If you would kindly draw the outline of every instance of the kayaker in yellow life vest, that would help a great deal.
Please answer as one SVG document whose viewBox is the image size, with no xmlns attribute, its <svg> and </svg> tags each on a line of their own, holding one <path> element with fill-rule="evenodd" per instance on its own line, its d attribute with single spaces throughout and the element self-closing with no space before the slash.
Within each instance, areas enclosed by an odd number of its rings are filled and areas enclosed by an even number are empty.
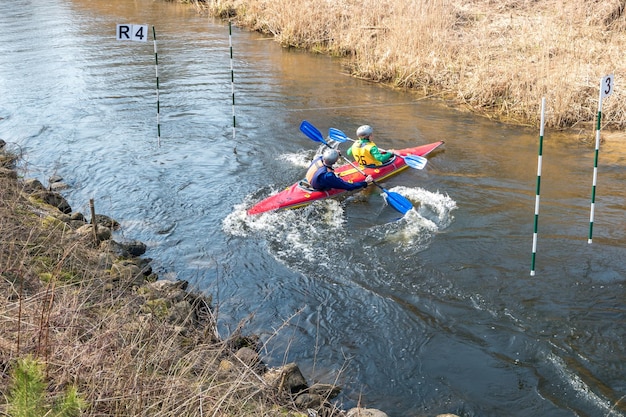
<svg viewBox="0 0 626 417">
<path fill-rule="evenodd" d="M 373 129 L 370 125 L 363 125 L 358 128 L 356 132 L 359 139 L 355 141 L 353 145 L 347 150 L 347 154 L 352 156 L 357 163 L 362 166 L 377 166 L 385 163 L 394 157 L 393 150 L 381 152 L 374 142 L 372 141 Z"/>
</svg>

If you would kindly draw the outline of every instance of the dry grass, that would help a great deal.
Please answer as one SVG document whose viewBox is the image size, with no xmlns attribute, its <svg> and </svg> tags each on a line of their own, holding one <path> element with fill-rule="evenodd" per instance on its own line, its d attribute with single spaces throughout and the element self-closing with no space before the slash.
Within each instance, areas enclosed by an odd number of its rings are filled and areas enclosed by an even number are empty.
<svg viewBox="0 0 626 417">
<path fill-rule="evenodd" d="M 620 129 L 626 127 L 626 101 L 620 87 L 626 74 L 626 0 L 537 1 L 531 0 L 432 0 L 205 0 L 203 5 L 213 16 L 233 17 L 240 25 L 271 34 L 282 44 L 348 57 L 346 65 L 353 75 L 412 90 L 424 95 L 438 95 L 479 113 L 522 124 L 538 125 L 541 97 L 547 97 L 546 125 L 565 129 L 594 121 L 597 113 L 600 79 L 605 75 L 614 74 L 616 87 L 612 96 L 603 102 L 603 119 L 607 128 Z"/>
<path fill-rule="evenodd" d="M 93 416 L 183 416 L 220 415 L 255 416 L 288 415 L 286 409 L 275 405 L 284 400 L 260 383 L 258 375 L 235 358 L 228 342 L 217 339 L 213 318 L 207 303 L 195 307 L 192 318 L 182 324 L 169 321 L 159 314 L 159 306 L 148 304 L 136 277 L 113 277 L 105 267 L 107 255 L 95 247 L 92 235 L 80 235 L 52 215 L 56 209 L 33 201 L 23 192 L 22 183 L 4 176 L 6 170 L 0 174 L 0 312 L 0 392 L 7 394 L 10 372 L 17 359 L 30 355 L 44 363 L 50 398 L 62 394 L 67 386 L 74 385 L 89 407 L 82 415 Z M 5 415 L 7 396 L 0 397 L 0 414 Z M 224 368 L 224 360 L 236 365 Z"/>
</svg>

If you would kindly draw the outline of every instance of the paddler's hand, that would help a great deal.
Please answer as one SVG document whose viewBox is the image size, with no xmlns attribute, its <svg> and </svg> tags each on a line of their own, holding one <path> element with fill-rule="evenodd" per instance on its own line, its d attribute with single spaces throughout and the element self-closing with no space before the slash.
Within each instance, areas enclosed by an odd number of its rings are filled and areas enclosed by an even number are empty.
<svg viewBox="0 0 626 417">
<path fill-rule="evenodd" d="M 365 180 L 368 184 L 368 185 L 372 183 L 373 181 L 373 177 L 370 175 L 368 175 L 365 179 Z"/>
</svg>

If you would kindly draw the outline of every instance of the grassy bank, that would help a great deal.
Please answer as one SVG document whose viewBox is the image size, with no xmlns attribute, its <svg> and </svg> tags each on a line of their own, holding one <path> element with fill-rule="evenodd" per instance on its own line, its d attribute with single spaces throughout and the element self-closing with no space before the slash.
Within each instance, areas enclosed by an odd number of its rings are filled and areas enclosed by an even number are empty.
<svg viewBox="0 0 626 417">
<path fill-rule="evenodd" d="M 51 194 L 39 184 L 18 179 L 14 167 L 17 157 L 2 151 L 3 143 L 0 139 L 0 311 L 0 415 L 23 416 L 185 416 L 218 415 L 248 416 L 299 415 L 291 405 L 292 397 L 261 381 L 254 355 L 241 356 L 247 338 L 235 333 L 222 340 L 217 336 L 210 298 L 188 292 L 184 282 L 155 281 L 148 261 L 129 254 L 108 238 L 104 224 L 98 226 L 98 238 L 80 213 L 64 213 L 44 200 Z"/>
<path fill-rule="evenodd" d="M 538 126 L 542 96 L 547 98 L 546 126 L 556 128 L 574 128 L 593 125 L 597 113 L 600 82 L 603 75 L 614 74 L 616 87 L 612 96 L 603 102 L 603 126 L 609 129 L 623 129 L 626 125 L 626 97 L 621 86 L 626 84 L 626 0 L 535 1 L 531 0 L 433 0 L 206 0 L 194 3 L 214 16 L 233 18 L 238 25 L 273 35 L 282 44 L 346 57 L 346 67 L 352 75 L 411 90 L 423 96 L 437 96 L 477 113 L 515 123 Z"/>
</svg>

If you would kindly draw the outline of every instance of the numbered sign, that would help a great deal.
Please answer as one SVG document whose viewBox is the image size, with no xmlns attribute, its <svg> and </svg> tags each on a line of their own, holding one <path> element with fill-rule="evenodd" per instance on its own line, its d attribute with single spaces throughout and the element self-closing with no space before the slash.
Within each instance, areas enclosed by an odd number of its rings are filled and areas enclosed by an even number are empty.
<svg viewBox="0 0 626 417">
<path fill-rule="evenodd" d="M 601 96 L 602 98 L 610 96 L 612 94 L 614 87 L 613 76 L 612 74 L 604 77 L 603 78 L 601 82 Z"/>
<path fill-rule="evenodd" d="M 122 24 L 117 24 L 116 39 L 120 41 L 132 41 L 147 42 L 148 35 L 148 25 Z"/>
</svg>

